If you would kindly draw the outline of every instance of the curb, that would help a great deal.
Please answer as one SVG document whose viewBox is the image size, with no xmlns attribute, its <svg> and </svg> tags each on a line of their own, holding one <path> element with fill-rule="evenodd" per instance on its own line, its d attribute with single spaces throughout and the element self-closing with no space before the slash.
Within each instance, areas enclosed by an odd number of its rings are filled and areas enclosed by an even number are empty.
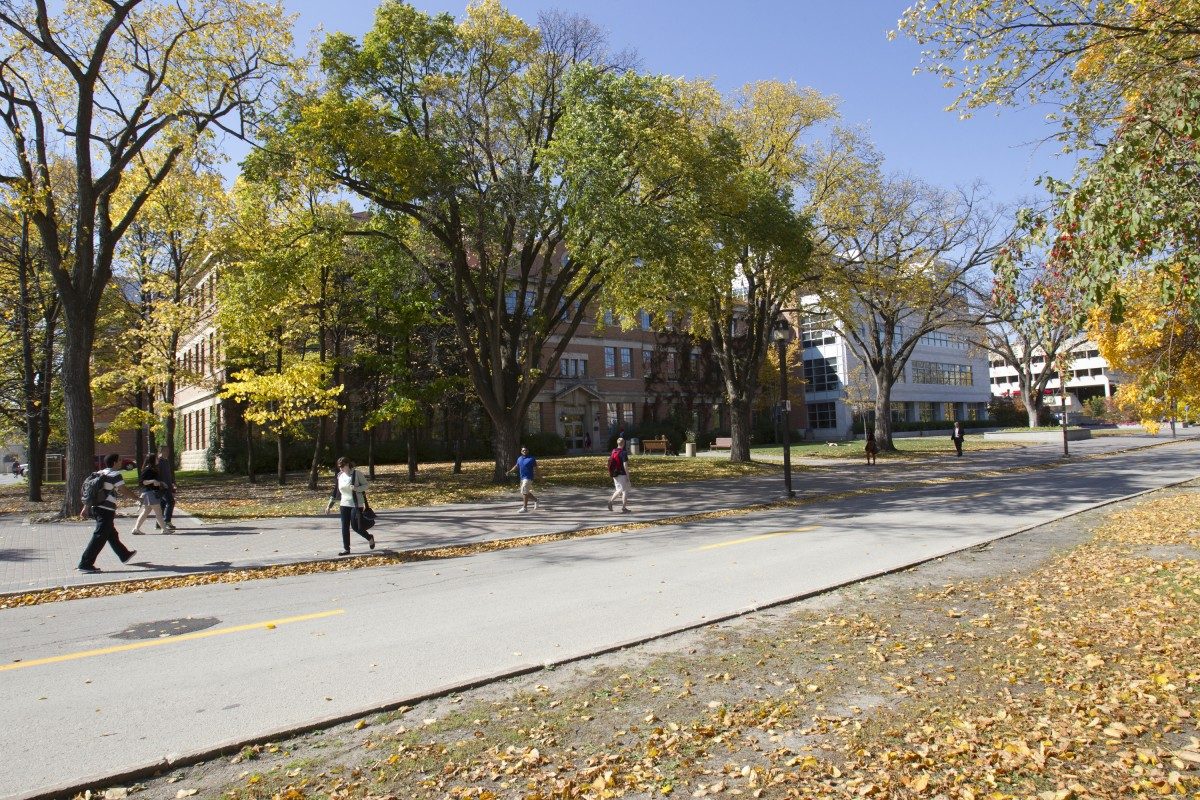
<svg viewBox="0 0 1200 800">
<path fill-rule="evenodd" d="M 1176 482 L 1099 502 L 1045 521 L 992 537 L 984 541 L 932 554 L 911 562 L 756 605 L 701 621 L 684 624 L 657 633 L 631 639 L 539 664 L 526 664 L 466 681 L 435 688 L 423 693 L 325 717 L 246 738 L 232 740 L 181 755 L 172 755 L 116 773 L 80 779 L 54 787 L 11 796 L 4 800 L 52 800 L 71 797 L 97 786 L 115 786 L 153 777 L 166 770 L 182 768 L 213 759 L 247 747 L 285 739 L 328 728 L 368 716 L 388 712 L 511 679 L 609 654 L 744 617 L 758 612 L 791 604 L 880 578 L 907 571 L 925 564 L 1023 534 L 1044 526 L 1104 507 L 1176 487 L 1197 480 L 1194 476 Z"/>
</svg>

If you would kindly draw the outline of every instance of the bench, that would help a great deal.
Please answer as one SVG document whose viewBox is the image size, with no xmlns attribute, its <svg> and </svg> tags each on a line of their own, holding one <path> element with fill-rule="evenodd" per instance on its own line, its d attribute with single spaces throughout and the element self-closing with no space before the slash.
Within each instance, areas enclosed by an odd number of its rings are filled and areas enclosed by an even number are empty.
<svg viewBox="0 0 1200 800">
<path fill-rule="evenodd" d="M 732 437 L 716 437 L 711 447 L 714 450 L 722 450 L 720 449 L 729 450 L 732 446 Z"/>
<path fill-rule="evenodd" d="M 650 454 L 656 452 L 666 455 L 672 450 L 669 440 L 665 436 L 661 436 L 655 439 L 642 439 L 642 449 L 645 454 Z"/>
</svg>

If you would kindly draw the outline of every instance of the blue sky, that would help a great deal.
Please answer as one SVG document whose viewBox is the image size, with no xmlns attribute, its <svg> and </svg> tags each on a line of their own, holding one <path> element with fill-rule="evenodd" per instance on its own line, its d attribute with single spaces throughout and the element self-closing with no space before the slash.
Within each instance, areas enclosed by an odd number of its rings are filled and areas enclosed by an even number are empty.
<svg viewBox="0 0 1200 800">
<path fill-rule="evenodd" d="M 1055 130 L 1043 120 L 1046 109 L 984 111 L 966 122 L 943 110 L 954 98 L 932 75 L 912 75 L 920 50 L 908 39 L 886 40 L 907 3 L 869 0 L 559 0 L 508 0 L 508 9 L 533 22 L 539 10 L 557 8 L 584 14 L 609 32 L 614 47 L 636 50 L 646 71 L 713 80 L 725 92 L 758 79 L 792 80 L 840 98 L 844 123 L 866 126 L 892 171 L 906 172 L 941 185 L 968 184 L 980 178 L 990 186 L 995 201 L 1013 203 L 1038 194 L 1033 182 L 1042 173 L 1068 178 L 1072 162 L 1058 156 L 1057 144 L 1043 141 Z M 284 0 L 299 17 L 297 39 L 304 40 L 316 26 L 357 36 L 370 28 L 376 3 L 366 0 Z M 418 2 L 414 4 L 425 11 L 461 14 L 467 2 Z"/>
</svg>

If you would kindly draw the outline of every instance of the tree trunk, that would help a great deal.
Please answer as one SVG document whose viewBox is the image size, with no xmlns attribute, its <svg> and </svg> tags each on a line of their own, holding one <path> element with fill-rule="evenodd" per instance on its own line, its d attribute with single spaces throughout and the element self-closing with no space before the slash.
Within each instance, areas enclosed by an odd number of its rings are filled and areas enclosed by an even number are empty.
<svg viewBox="0 0 1200 800">
<path fill-rule="evenodd" d="M 257 482 L 254 460 L 254 445 L 252 431 L 252 423 L 245 421 L 247 453 L 247 474 L 249 483 L 253 484 Z"/>
<path fill-rule="evenodd" d="M 745 463 L 751 460 L 750 450 L 752 405 L 752 401 L 746 396 L 733 399 L 729 399 L 731 444 L 730 453 L 730 461 L 736 463 Z"/>
<path fill-rule="evenodd" d="M 454 443 L 454 459 L 453 474 L 462 474 L 462 446 L 466 436 L 467 416 L 464 410 L 460 410 L 459 417 L 457 421 L 456 431 Z"/>
<path fill-rule="evenodd" d="M 878 372 L 874 375 L 876 383 L 875 414 L 874 428 L 876 444 L 879 451 L 896 452 L 892 437 L 891 400 L 892 383 L 884 373 Z"/>
<path fill-rule="evenodd" d="M 493 482 L 498 484 L 505 482 L 507 471 L 515 461 L 519 453 L 519 444 L 521 428 L 520 422 L 510 418 L 500 420 L 493 419 L 493 451 L 495 460 Z"/>
<path fill-rule="evenodd" d="M 327 423 L 325 418 L 321 418 L 318 422 L 318 426 L 308 484 L 308 490 L 313 491 L 318 491 L 318 473 L 321 461 L 322 452 L 325 444 Z"/>
<path fill-rule="evenodd" d="M 19 306 L 16 310 L 19 317 L 20 331 L 22 342 L 22 370 L 27 446 L 27 497 L 32 502 L 41 502 L 41 487 L 44 468 L 44 456 L 39 446 L 41 420 L 49 409 L 39 408 L 37 383 L 35 373 L 32 331 L 30 320 L 31 301 L 29 290 L 29 272 L 32 267 L 29 257 L 29 228 L 27 215 L 22 214 L 22 230 L 18 268 Z"/>
<path fill-rule="evenodd" d="M 416 448 L 416 432 L 414 428 L 410 426 L 406 430 L 407 470 L 408 478 L 408 482 L 415 482 L 418 470 L 418 466 Z"/>
<path fill-rule="evenodd" d="M 62 512 L 64 516 L 73 517 L 79 513 L 82 499 L 81 492 L 83 480 L 93 471 L 95 442 L 94 406 L 91 390 L 91 358 L 95 335 L 95 317 L 86 309 L 67 307 L 65 311 L 66 327 L 61 370 L 67 434 L 66 463 L 66 484 Z"/>
<path fill-rule="evenodd" d="M 276 438 L 277 444 L 277 478 L 279 486 L 285 485 L 286 481 L 285 458 L 285 450 L 283 433 L 279 433 Z"/>
<path fill-rule="evenodd" d="M 140 425 L 137 430 L 135 436 L 135 459 L 137 467 L 140 471 L 144 463 L 147 445 L 147 425 Z M 136 398 L 136 408 L 140 411 L 146 411 L 146 390 L 140 388 L 137 393 Z"/>
<path fill-rule="evenodd" d="M 367 443 L 368 475 L 369 479 L 373 481 L 376 477 L 374 448 L 375 438 L 375 429 L 373 427 L 367 431 L 368 438 Z"/>
<path fill-rule="evenodd" d="M 1035 428 L 1038 426 L 1039 408 L 1027 394 L 1022 398 L 1027 412 L 1028 428 Z"/>
</svg>

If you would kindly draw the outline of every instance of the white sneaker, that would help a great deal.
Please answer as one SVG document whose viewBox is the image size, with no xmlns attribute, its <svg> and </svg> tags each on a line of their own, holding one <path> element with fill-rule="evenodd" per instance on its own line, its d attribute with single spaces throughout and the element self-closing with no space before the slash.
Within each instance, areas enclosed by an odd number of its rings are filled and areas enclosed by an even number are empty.
<svg viewBox="0 0 1200 800">
<path fill-rule="evenodd" d="M 527 513 L 527 508 L 523 507 L 519 509 L 518 509 L 516 513 L 520 514 Z"/>
<path fill-rule="evenodd" d="M 533 509 L 536 511 L 538 508 L 538 501 L 535 500 L 534 502 Z"/>
</svg>

